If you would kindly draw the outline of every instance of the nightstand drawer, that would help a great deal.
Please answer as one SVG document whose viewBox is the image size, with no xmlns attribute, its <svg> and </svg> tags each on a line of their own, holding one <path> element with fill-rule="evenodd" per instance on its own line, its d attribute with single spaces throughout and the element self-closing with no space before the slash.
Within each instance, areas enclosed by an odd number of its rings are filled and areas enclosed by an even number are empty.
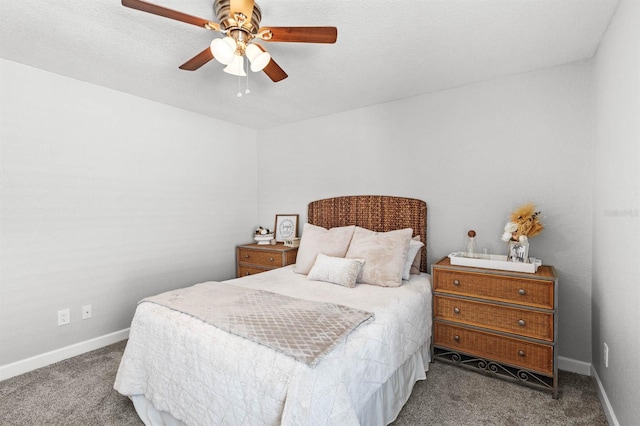
<svg viewBox="0 0 640 426">
<path fill-rule="evenodd" d="M 455 271 L 439 270 L 434 279 L 434 289 L 437 291 L 512 303 L 550 309 L 554 309 L 554 282 L 501 275 L 480 274 Z"/>
<path fill-rule="evenodd" d="M 549 313 L 473 301 L 451 297 L 434 295 L 434 314 L 435 318 L 488 328 L 496 330 L 549 341 L 553 341 L 554 324 L 553 319 L 553 314 Z"/>
<path fill-rule="evenodd" d="M 434 345 L 450 348 L 455 351 L 465 352 L 473 355 L 498 361 L 547 374 L 554 374 L 553 361 L 553 346 L 535 343 L 485 332 L 435 322 L 434 327 Z"/>
<path fill-rule="evenodd" d="M 242 277 L 246 276 L 253 275 L 270 270 L 269 268 L 263 268 L 247 266 L 242 265 L 238 265 L 237 270 L 237 277 Z"/>
<path fill-rule="evenodd" d="M 239 248 L 238 251 L 238 261 L 244 263 L 249 263 L 255 265 L 261 265 L 269 267 L 277 267 L 284 266 L 282 252 L 259 250 L 255 250 Z"/>
</svg>

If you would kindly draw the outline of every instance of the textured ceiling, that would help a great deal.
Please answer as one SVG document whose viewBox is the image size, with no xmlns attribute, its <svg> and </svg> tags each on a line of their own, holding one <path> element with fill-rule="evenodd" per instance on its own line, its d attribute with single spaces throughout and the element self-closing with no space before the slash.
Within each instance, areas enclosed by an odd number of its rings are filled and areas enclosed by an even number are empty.
<svg viewBox="0 0 640 426">
<path fill-rule="evenodd" d="M 619 0 L 319 0 L 313 1 L 261 0 L 262 26 L 336 26 L 339 30 L 337 44 L 262 43 L 290 77 L 275 84 L 263 73 L 249 73 L 251 94 L 237 98 L 239 78 L 222 72 L 223 65 L 213 60 L 195 72 L 178 70 L 178 66 L 201 51 L 219 34 L 198 27 L 123 7 L 119 0 L 1 0 L 0 5 L 0 57 L 70 77 L 242 125 L 258 129 L 460 86 L 497 77 L 549 67 L 593 57 Z M 148 0 L 154 3 L 213 21 L 212 0 Z M 247 82 L 243 78 L 240 83 L 243 91 Z"/>
</svg>

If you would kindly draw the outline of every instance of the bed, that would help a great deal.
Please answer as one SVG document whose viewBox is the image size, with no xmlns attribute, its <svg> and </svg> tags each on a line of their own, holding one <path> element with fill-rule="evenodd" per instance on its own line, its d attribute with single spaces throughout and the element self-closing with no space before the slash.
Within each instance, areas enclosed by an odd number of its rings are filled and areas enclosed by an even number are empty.
<svg viewBox="0 0 640 426">
<path fill-rule="evenodd" d="M 131 398 L 138 414 L 145 424 L 162 425 L 245 425 L 272 424 L 295 425 L 386 425 L 394 420 L 409 397 L 415 381 L 427 378 L 431 335 L 431 278 L 426 272 L 426 246 L 418 252 L 413 264 L 419 268 L 397 287 L 362 284 L 347 287 L 309 278 L 318 269 L 316 264 L 309 274 L 301 273 L 302 259 L 295 265 L 220 283 L 203 283 L 197 287 L 214 294 L 223 288 L 232 292 L 258 294 L 262 297 L 279 297 L 352 311 L 365 316 L 339 338 L 313 358 L 305 359 L 244 337 L 235 331 L 229 332 L 193 315 L 155 303 L 139 303 L 133 319 L 129 338 L 113 388 Z M 386 235 L 410 228 L 412 240 L 426 241 L 426 202 L 410 198 L 379 196 L 348 196 L 315 201 L 308 205 L 308 226 L 329 230 L 353 226 Z M 171 293 L 168 297 L 181 301 L 184 293 Z"/>
</svg>

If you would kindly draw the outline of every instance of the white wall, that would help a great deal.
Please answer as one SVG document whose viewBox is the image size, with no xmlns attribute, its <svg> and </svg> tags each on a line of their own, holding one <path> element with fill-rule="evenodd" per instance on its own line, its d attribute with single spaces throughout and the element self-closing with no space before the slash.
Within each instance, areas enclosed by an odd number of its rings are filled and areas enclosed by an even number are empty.
<svg viewBox="0 0 640 426">
<path fill-rule="evenodd" d="M 640 2 L 622 0 L 596 55 L 594 80 L 596 88 L 596 134 L 594 154 L 594 189 L 593 302 L 593 363 L 620 425 L 638 424 L 640 420 L 640 335 L 637 330 L 640 324 L 640 73 Z M 605 341 L 609 347 L 609 368 L 604 366 L 603 345 Z"/>
<path fill-rule="evenodd" d="M 235 244 L 247 241 L 256 223 L 257 199 L 255 131 L 0 59 L 1 84 L 0 111 L 0 201 L 0 366 L 128 327 L 137 301 L 148 295 L 202 281 L 234 277 Z M 71 307 L 71 324 L 58 328 L 56 310 Z M 94 318 L 81 320 L 81 305 L 92 304 Z"/>
<path fill-rule="evenodd" d="M 451 252 L 463 249 L 467 230 L 476 229 L 479 248 L 488 247 L 492 253 L 506 253 L 506 245 L 500 239 L 508 214 L 522 203 L 533 202 L 542 210 L 546 231 L 531 240 L 531 255 L 555 266 L 559 277 L 560 355 L 586 362 L 591 361 L 591 214 L 592 120 L 591 63 L 579 63 L 495 80 L 460 88 L 319 118 L 261 131 L 258 136 L 259 221 L 263 224 L 271 224 L 276 213 L 299 213 L 304 223 L 308 201 L 339 195 L 372 194 L 407 196 L 425 200 L 428 205 L 428 260 L 430 264 Z"/>
</svg>

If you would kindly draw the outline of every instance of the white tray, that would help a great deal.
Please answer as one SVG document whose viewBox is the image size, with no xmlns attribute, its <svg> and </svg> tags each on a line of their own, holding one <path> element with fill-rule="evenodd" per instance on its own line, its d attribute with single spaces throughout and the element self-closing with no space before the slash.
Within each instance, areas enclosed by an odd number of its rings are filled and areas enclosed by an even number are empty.
<svg viewBox="0 0 640 426">
<path fill-rule="evenodd" d="M 469 257 L 463 252 L 455 252 L 448 255 L 451 265 L 457 265 L 482 268 L 504 270 L 509 271 L 531 273 L 535 273 L 542 262 L 541 260 L 533 258 L 529 258 L 529 263 L 520 263 L 507 261 L 507 255 L 495 255 L 491 254 L 487 255 L 479 254 L 475 257 Z"/>
</svg>

